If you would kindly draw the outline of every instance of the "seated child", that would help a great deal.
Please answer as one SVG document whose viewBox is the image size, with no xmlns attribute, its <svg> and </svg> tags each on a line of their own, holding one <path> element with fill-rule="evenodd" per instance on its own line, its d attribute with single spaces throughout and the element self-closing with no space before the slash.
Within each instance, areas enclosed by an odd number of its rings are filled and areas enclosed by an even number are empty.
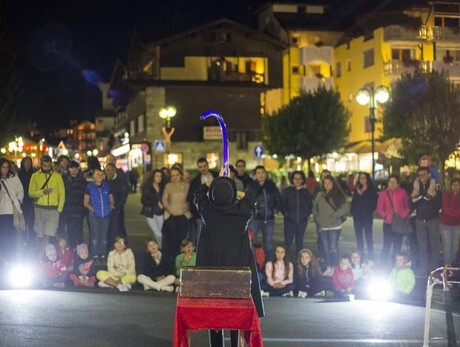
<svg viewBox="0 0 460 347">
<path fill-rule="evenodd" d="M 293 297 L 293 291 L 295 287 L 293 283 L 293 265 L 287 258 L 285 248 L 282 246 L 276 246 L 274 260 L 267 262 L 265 269 L 266 281 L 261 284 L 262 290 L 262 296 L 289 296 Z"/>
<path fill-rule="evenodd" d="M 175 278 L 172 264 L 168 256 L 163 256 L 158 244 L 154 238 L 150 238 L 146 240 L 146 245 L 148 252 L 145 256 L 144 261 L 144 266 L 143 270 L 144 274 L 139 275 L 137 279 L 139 283 L 143 284 L 145 290 L 153 289 L 159 291 L 173 292 L 174 290 L 173 284 L 175 283 Z"/>
<path fill-rule="evenodd" d="M 344 297 L 349 294 L 352 294 L 354 287 L 354 281 L 353 272 L 350 266 L 350 262 L 348 257 L 344 256 L 340 259 L 339 266 L 335 267 L 333 271 L 332 279 L 333 289 L 335 296 L 340 297 Z"/>
<path fill-rule="evenodd" d="M 66 266 L 59 260 L 57 258 L 57 254 L 55 246 L 52 244 L 47 244 L 45 247 L 45 258 L 42 260 L 40 265 L 42 274 L 42 283 L 44 288 L 52 286 L 58 288 L 65 288 L 65 283 L 68 279 L 68 274 Z"/>
<path fill-rule="evenodd" d="M 294 275 L 295 283 L 295 288 L 298 293 L 297 296 L 301 298 L 304 298 L 308 296 L 324 296 L 325 292 L 321 285 L 321 279 L 322 275 L 316 258 L 310 250 L 306 249 L 302 249 L 299 253 L 298 257 L 298 261 L 297 268 Z"/>
<path fill-rule="evenodd" d="M 441 182 L 441 178 L 440 174 L 438 170 L 435 166 L 431 164 L 431 159 L 428 155 L 424 155 L 418 160 L 419 167 L 426 167 L 428 168 L 430 172 L 430 177 L 429 188 L 433 193 L 435 190 L 437 185 L 439 186 Z M 418 178 L 418 177 L 414 180 L 413 184 L 414 196 L 419 195 L 420 189 L 420 182 Z"/>
<path fill-rule="evenodd" d="M 258 274 L 258 277 L 260 282 L 264 280 L 265 257 L 265 252 L 263 248 L 262 248 L 260 244 L 256 244 L 255 241 L 254 234 L 252 230 L 248 230 L 248 235 L 250 240 L 250 244 L 251 250 L 254 256 L 255 261 Z"/>
<path fill-rule="evenodd" d="M 395 264 L 394 268 L 390 271 L 389 280 L 391 285 L 393 289 L 393 296 L 395 300 L 403 301 L 408 299 L 410 294 L 413 290 L 415 286 L 415 277 L 414 273 L 411 268 L 410 257 L 405 252 L 401 252 L 396 255 Z"/>
<path fill-rule="evenodd" d="M 175 284 L 179 286 L 180 271 L 183 266 L 195 266 L 196 262 L 196 258 L 195 247 L 194 242 L 190 239 L 187 238 L 181 241 L 181 253 L 176 257 L 175 262 L 175 267 L 176 279 Z"/>
<path fill-rule="evenodd" d="M 96 274 L 93 257 L 89 257 L 88 246 L 83 243 L 77 246 L 77 255 L 74 261 L 74 266 L 73 273 L 69 277 L 74 282 L 74 286 L 93 287 L 96 280 L 95 274 Z"/>
<path fill-rule="evenodd" d="M 114 243 L 114 249 L 110 251 L 107 260 L 107 271 L 101 270 L 96 273 L 96 276 L 99 281 L 99 286 L 105 288 L 117 288 L 119 291 L 124 292 L 131 290 L 131 284 L 136 283 L 135 259 L 132 250 L 126 247 L 126 239 L 122 236 L 116 236 Z"/>
<path fill-rule="evenodd" d="M 364 267 L 361 262 L 361 255 L 359 251 L 353 250 L 350 255 L 351 261 L 351 267 L 355 284 L 359 280 L 363 278 L 364 272 Z"/>
<path fill-rule="evenodd" d="M 67 246 L 67 241 L 64 237 L 60 237 L 58 238 L 57 249 L 57 259 L 59 260 L 66 266 L 69 273 L 73 271 L 74 254 L 72 250 L 70 250 Z"/>
</svg>

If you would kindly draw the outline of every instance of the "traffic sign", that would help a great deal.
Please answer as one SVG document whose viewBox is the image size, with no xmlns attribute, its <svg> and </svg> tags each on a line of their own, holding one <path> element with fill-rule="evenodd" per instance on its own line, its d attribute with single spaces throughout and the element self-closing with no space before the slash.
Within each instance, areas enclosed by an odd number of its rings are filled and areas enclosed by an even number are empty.
<svg viewBox="0 0 460 347">
<path fill-rule="evenodd" d="M 253 152 L 256 157 L 261 158 L 264 153 L 264 147 L 261 145 L 256 145 L 254 148 Z"/>
<path fill-rule="evenodd" d="M 155 152 L 158 153 L 165 153 L 166 147 L 165 145 L 165 141 L 156 140 L 154 144 Z"/>
</svg>

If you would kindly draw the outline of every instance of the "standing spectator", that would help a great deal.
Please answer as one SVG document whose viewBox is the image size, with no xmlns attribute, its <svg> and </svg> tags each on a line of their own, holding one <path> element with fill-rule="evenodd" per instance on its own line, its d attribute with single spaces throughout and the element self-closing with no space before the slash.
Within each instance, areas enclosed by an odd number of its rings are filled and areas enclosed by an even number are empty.
<svg viewBox="0 0 460 347">
<path fill-rule="evenodd" d="M 169 182 L 170 180 L 170 169 L 167 167 L 164 167 L 160 168 L 160 170 L 163 174 L 165 179 L 165 182 Z"/>
<path fill-rule="evenodd" d="M 129 173 L 130 189 L 131 193 L 137 193 L 137 186 L 139 178 L 139 173 L 137 167 L 135 168 L 133 167 L 131 171 Z"/>
<path fill-rule="evenodd" d="M 237 190 L 243 192 L 244 190 L 244 184 L 241 180 L 237 178 L 237 172 L 235 168 L 231 165 L 229 167 L 229 172 L 230 170 L 229 176 L 234 182 Z"/>
<path fill-rule="evenodd" d="M 67 176 L 69 173 L 69 169 L 68 171 L 70 161 L 69 157 L 65 155 L 60 155 L 57 160 L 57 163 L 59 167 L 59 170 L 63 178 Z"/>
<path fill-rule="evenodd" d="M 323 275 L 331 277 L 334 264 L 338 264 L 339 245 L 338 243 L 343 224 L 349 209 L 345 195 L 334 178 L 330 175 L 326 175 L 323 180 L 323 190 L 318 193 L 314 201 L 313 214 L 320 228 L 320 239 L 322 243 L 325 254 L 327 269 Z"/>
<path fill-rule="evenodd" d="M 172 259 L 175 259 L 176 255 L 179 253 L 181 241 L 186 237 L 187 231 L 187 221 L 191 216 L 187 202 L 187 196 L 189 189 L 189 184 L 182 181 L 182 174 L 180 170 L 175 168 L 171 170 L 171 182 L 165 186 L 162 198 L 162 203 L 165 209 L 164 216 L 163 239 L 163 252 Z"/>
<path fill-rule="evenodd" d="M 40 255 L 42 255 L 46 244 L 50 243 L 50 237 L 55 237 L 57 232 L 60 214 L 62 213 L 65 201 L 65 189 L 63 180 L 61 175 L 52 171 L 52 160 L 50 156 L 45 155 L 40 158 L 40 169 L 32 175 L 29 187 L 29 196 L 36 200 L 34 211 L 35 216 L 34 229 L 41 241 Z"/>
<path fill-rule="evenodd" d="M 321 242 L 320 233 L 321 229 L 318 222 L 315 219 L 317 238 L 316 242 L 318 251 L 318 254 L 319 258 L 325 259 L 325 251 Z M 315 199 L 317 194 L 322 190 L 324 177 L 328 175 L 331 175 L 331 172 L 326 169 L 321 172 L 320 179 L 320 184 L 318 184 L 314 187 L 313 192 L 313 202 Z"/>
<path fill-rule="evenodd" d="M 284 237 L 286 250 L 288 253 L 294 238 L 295 240 L 295 254 L 298 254 L 303 248 L 303 242 L 305 231 L 307 227 L 308 219 L 312 211 L 312 198 L 305 186 L 305 174 L 301 171 L 294 171 L 291 176 L 291 182 L 292 186 L 286 188 L 282 194 L 282 211 L 284 215 Z"/>
<path fill-rule="evenodd" d="M 22 214 L 21 205 L 24 196 L 23 187 L 19 178 L 11 172 L 11 163 L 5 158 L 0 158 L 0 253 L 5 259 L 9 260 L 13 258 L 15 254 L 16 242 L 16 232 L 14 226 L 14 208 L 16 208 L 18 214 Z"/>
<path fill-rule="evenodd" d="M 101 166 L 99 161 L 97 157 L 93 156 L 88 156 L 87 159 L 87 169 L 83 172 L 84 176 L 88 183 L 90 183 L 94 181 L 93 174 L 95 169 L 96 170 L 101 170 Z"/>
<path fill-rule="evenodd" d="M 444 264 L 452 264 L 458 252 L 458 247 L 460 239 L 460 178 L 453 178 L 451 184 L 451 189 L 448 193 L 443 195 L 442 204 L 442 210 L 439 219 L 439 226 L 442 240 Z"/>
<path fill-rule="evenodd" d="M 253 231 L 255 240 L 260 230 L 262 233 L 266 255 L 268 259 L 273 259 L 274 255 L 273 239 L 275 220 L 275 215 L 281 208 L 281 200 L 279 190 L 273 181 L 267 178 L 267 173 L 264 166 L 257 166 L 255 170 L 256 176 L 256 181 L 253 181 L 247 188 L 249 194 L 253 196 L 257 201 L 255 213 L 250 223 L 249 229 Z"/>
<path fill-rule="evenodd" d="M 414 190 L 411 196 L 413 205 L 416 211 L 416 224 L 417 240 L 419 245 L 420 267 L 420 274 L 425 275 L 439 266 L 439 254 L 438 250 L 439 236 L 439 211 L 442 206 L 442 194 L 440 190 L 430 189 L 430 170 L 426 167 L 419 167 L 417 171 L 420 184 L 420 191 Z"/>
<path fill-rule="evenodd" d="M 318 182 L 312 170 L 309 170 L 308 177 L 306 183 L 306 187 L 311 196 L 312 196 L 315 189 L 317 185 L 318 187 Z"/>
<path fill-rule="evenodd" d="M 367 250 L 369 259 L 374 259 L 373 234 L 373 214 L 377 206 L 378 195 L 373 181 L 368 173 L 360 172 L 358 178 L 356 185 L 353 192 L 353 196 L 351 204 L 351 212 L 353 219 L 358 251 L 362 254 L 364 254 L 364 233 L 366 238 Z"/>
<path fill-rule="evenodd" d="M 24 198 L 21 205 L 25 221 L 25 225 L 26 229 L 23 234 L 23 240 L 25 244 L 30 247 L 35 245 L 36 238 L 35 233 L 33 228 L 34 222 L 34 201 L 29 195 L 29 186 L 32 175 L 34 171 L 31 157 L 25 156 L 21 161 L 21 165 L 18 174 L 20 180 L 23 187 L 24 194 Z"/>
<path fill-rule="evenodd" d="M 120 219 L 121 207 L 125 205 L 127 198 L 129 194 L 128 188 L 122 178 L 118 177 L 116 166 L 111 163 L 107 163 L 105 167 L 106 180 L 105 181 L 108 185 L 110 189 L 110 193 L 113 195 L 114 203 L 114 207 L 110 214 L 108 238 L 107 242 L 109 246 L 114 243 L 115 237 L 122 234 L 120 230 Z"/>
<path fill-rule="evenodd" d="M 91 251 L 94 255 L 95 264 L 106 264 L 107 244 L 107 239 L 110 216 L 109 216 L 114 206 L 114 201 L 113 196 L 110 192 L 109 185 L 103 181 L 103 172 L 99 169 L 94 169 L 93 174 L 94 182 L 89 184 L 86 188 L 84 198 L 84 205 L 89 211 L 90 236 L 91 244 Z"/>
<path fill-rule="evenodd" d="M 83 243 L 83 221 L 86 214 L 85 208 L 83 203 L 85 191 L 87 183 L 80 170 L 79 165 L 76 161 L 71 161 L 69 164 L 69 175 L 65 176 L 64 180 L 66 199 L 64 206 L 62 215 L 64 216 L 67 236 L 70 248 L 74 250 L 78 244 Z"/>
<path fill-rule="evenodd" d="M 201 232 L 202 222 L 199 216 L 198 212 L 194 203 L 194 194 L 199 188 L 203 184 L 212 182 L 215 177 L 216 179 L 217 174 L 209 170 L 208 163 L 205 158 L 199 158 L 197 161 L 197 165 L 199 173 L 192 181 L 188 192 L 187 201 L 188 201 L 190 210 L 195 221 L 195 232 L 190 232 L 192 233 L 191 238 L 194 240 L 198 240 Z"/>
<path fill-rule="evenodd" d="M 237 173 L 236 178 L 243 182 L 244 188 L 245 190 L 253 181 L 246 171 L 246 164 L 245 160 L 241 159 L 238 159 L 235 164 L 236 169 Z"/>
<path fill-rule="evenodd" d="M 403 236 L 392 231 L 392 226 L 393 214 L 397 213 L 401 218 L 405 218 L 410 214 L 409 199 L 405 190 L 399 187 L 399 178 L 393 175 L 388 178 L 387 187 L 384 191 L 382 191 L 378 199 L 377 210 L 383 221 L 383 247 L 381 257 L 381 266 L 388 267 L 397 254 L 401 250 L 402 240 Z M 392 254 L 389 258 L 391 248 L 392 250 Z M 391 199 L 393 206 L 391 204 L 389 199 Z"/>
<path fill-rule="evenodd" d="M 142 191 L 141 202 L 143 206 L 141 212 L 146 218 L 148 224 L 152 231 L 157 242 L 160 247 L 163 247 L 162 231 L 164 220 L 164 207 L 161 201 L 165 184 L 163 175 L 161 171 L 157 169 L 147 174 L 142 186 Z"/>
<path fill-rule="evenodd" d="M 125 184 L 125 191 L 129 191 L 130 187 L 129 186 L 129 180 L 126 174 L 122 169 L 117 167 L 116 164 L 117 160 L 115 156 L 109 153 L 106 157 L 106 163 L 110 163 L 114 165 L 116 167 L 116 171 L 117 177 L 118 178 L 120 179 L 120 183 Z M 125 220 L 125 203 L 124 203 L 120 205 L 119 220 L 119 234 L 124 236 L 127 241 L 126 225 Z"/>
</svg>

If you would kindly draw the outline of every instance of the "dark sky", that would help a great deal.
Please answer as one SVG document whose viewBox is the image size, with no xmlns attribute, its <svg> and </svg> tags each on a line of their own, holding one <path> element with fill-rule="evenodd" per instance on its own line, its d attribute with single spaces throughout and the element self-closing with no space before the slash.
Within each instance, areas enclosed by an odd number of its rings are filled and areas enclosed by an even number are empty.
<svg viewBox="0 0 460 347">
<path fill-rule="evenodd" d="M 100 107 L 100 93 L 94 83 L 95 78 L 84 78 L 83 70 L 90 70 L 103 80 L 109 79 L 116 58 L 125 60 L 128 50 L 128 44 L 134 29 L 140 27 L 151 27 L 163 30 L 183 29 L 223 17 L 247 23 L 253 10 L 266 1 L 262 0 L 204 0 L 200 1 L 184 0 L 60 0 L 38 0 L 34 1 L 22 0 L 8 1 L 4 0 L 3 5 L 6 15 L 7 29 L 17 55 L 17 63 L 20 73 L 21 97 L 21 113 L 23 118 L 35 120 L 50 127 L 64 126 L 72 119 L 92 119 L 95 113 Z M 44 50 L 56 52 L 53 56 L 43 54 Z M 356 4 L 366 0 L 348 0 Z"/>
</svg>

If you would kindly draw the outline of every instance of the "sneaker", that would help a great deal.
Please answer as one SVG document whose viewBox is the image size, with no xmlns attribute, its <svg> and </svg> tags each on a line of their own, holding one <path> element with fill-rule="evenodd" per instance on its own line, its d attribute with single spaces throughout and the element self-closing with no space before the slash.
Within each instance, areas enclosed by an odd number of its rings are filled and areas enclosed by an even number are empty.
<svg viewBox="0 0 460 347">
<path fill-rule="evenodd" d="M 322 297 L 326 296 L 326 292 L 323 290 L 319 292 L 314 295 L 316 297 Z"/>
<path fill-rule="evenodd" d="M 175 291 L 175 293 L 179 293 L 179 288 L 180 290 L 179 286 L 176 286 Z"/>
<path fill-rule="evenodd" d="M 294 297 L 293 291 L 290 291 L 290 292 L 282 294 L 282 297 Z"/>
<path fill-rule="evenodd" d="M 117 289 L 121 292 L 126 292 L 130 291 L 130 285 L 122 284 L 121 284 L 117 286 Z"/>
<path fill-rule="evenodd" d="M 152 288 L 144 284 L 143 283 L 143 287 L 144 291 L 148 291 L 148 290 L 152 289 Z"/>
<path fill-rule="evenodd" d="M 269 297 L 270 293 L 268 292 L 264 292 L 266 291 L 261 290 L 261 296 L 264 297 Z"/>
<path fill-rule="evenodd" d="M 106 283 L 102 281 L 99 281 L 98 284 L 99 287 L 104 288 L 111 288 L 111 286 Z"/>
<path fill-rule="evenodd" d="M 301 291 L 299 291 L 298 294 L 298 298 L 306 298 L 307 296 L 307 292 Z"/>
</svg>

